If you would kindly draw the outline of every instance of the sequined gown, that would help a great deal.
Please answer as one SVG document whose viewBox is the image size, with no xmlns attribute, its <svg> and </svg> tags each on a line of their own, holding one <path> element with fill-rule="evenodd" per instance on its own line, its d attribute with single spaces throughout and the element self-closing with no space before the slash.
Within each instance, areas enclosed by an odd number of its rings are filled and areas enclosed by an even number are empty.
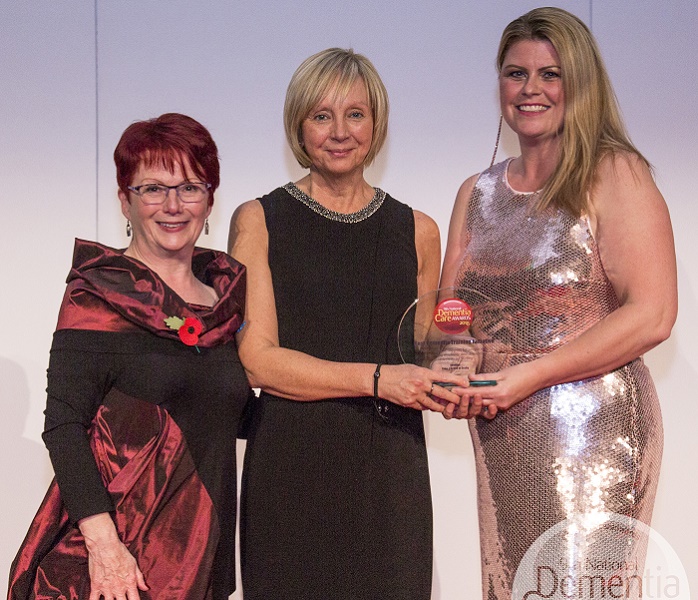
<svg viewBox="0 0 698 600">
<path fill-rule="evenodd" d="M 565 556 L 565 569 L 556 568 L 558 580 L 567 575 L 578 583 L 598 557 L 636 565 L 642 561 L 642 544 L 635 541 L 632 527 L 615 534 L 614 542 L 596 543 L 594 537 L 609 520 L 609 514 L 618 513 L 649 524 L 651 516 L 661 460 L 663 437 L 660 409 L 654 385 L 641 357 L 607 374 L 543 389 L 490 421 L 479 418 L 470 423 L 477 467 L 483 594 L 485 600 L 511 599 L 516 571 L 530 546 L 545 532 L 561 521 L 566 547 L 557 550 Z M 506 178 L 507 160 L 480 174 L 470 200 L 467 219 L 469 242 L 455 284 L 484 292 L 491 298 L 479 334 L 492 340 L 484 354 L 481 373 L 537 359 L 575 338 L 618 307 L 618 300 L 604 271 L 599 252 L 585 217 L 575 218 L 558 211 L 534 213 L 535 193 L 518 193 L 510 188 Z M 551 577 L 544 594 L 552 592 Z M 522 571 L 532 563 L 524 561 Z"/>
</svg>

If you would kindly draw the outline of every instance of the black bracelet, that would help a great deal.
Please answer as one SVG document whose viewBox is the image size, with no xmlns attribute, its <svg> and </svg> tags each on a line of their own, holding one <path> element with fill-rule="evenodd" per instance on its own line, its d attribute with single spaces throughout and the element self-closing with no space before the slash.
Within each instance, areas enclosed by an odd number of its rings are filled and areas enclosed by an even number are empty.
<svg viewBox="0 0 698 600">
<path fill-rule="evenodd" d="M 376 369 L 373 376 L 374 378 L 374 387 L 373 385 L 374 393 L 374 397 L 375 399 L 379 399 L 378 390 L 378 383 L 380 376 L 380 371 L 382 366 L 381 362 L 376 365 Z"/>
</svg>

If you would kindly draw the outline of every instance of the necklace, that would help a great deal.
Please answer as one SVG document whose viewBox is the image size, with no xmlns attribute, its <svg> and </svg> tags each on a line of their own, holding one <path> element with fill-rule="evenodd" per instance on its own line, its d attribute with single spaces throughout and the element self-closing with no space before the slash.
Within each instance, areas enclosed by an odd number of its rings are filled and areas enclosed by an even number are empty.
<svg viewBox="0 0 698 600">
<path fill-rule="evenodd" d="M 290 182 L 282 187 L 292 196 L 301 202 L 316 213 L 325 218 L 334 221 L 351 224 L 360 222 L 372 216 L 380 207 L 384 201 L 386 196 L 385 192 L 379 188 L 374 187 L 375 192 L 373 197 L 367 205 L 358 211 L 351 213 L 341 213 L 328 209 L 302 191 L 294 184 L 294 183 Z"/>
</svg>

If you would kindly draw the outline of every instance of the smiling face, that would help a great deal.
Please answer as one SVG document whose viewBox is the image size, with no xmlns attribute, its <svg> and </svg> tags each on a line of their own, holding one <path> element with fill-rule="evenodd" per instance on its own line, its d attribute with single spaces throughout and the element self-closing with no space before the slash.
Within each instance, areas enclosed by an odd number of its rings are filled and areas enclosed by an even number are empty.
<svg viewBox="0 0 698 600">
<path fill-rule="evenodd" d="M 133 230 L 133 237 L 129 250 L 130 254 L 149 264 L 160 260 L 181 257 L 188 261 L 206 220 L 211 211 L 210 202 L 206 199 L 198 203 L 182 203 L 174 190 L 170 190 L 163 205 L 146 205 L 138 195 L 132 192 L 126 195 L 123 191 L 119 192 L 122 212 L 131 222 Z M 181 184 L 187 181 L 200 182 L 200 178 L 194 174 L 188 164 L 182 165 L 175 163 L 171 172 L 162 165 L 146 167 L 142 162 L 134 175 L 130 186 L 134 187 L 150 183 L 172 186 Z"/>
<path fill-rule="evenodd" d="M 363 171 L 366 157 L 370 151 L 373 135 L 373 119 L 365 84 L 361 78 L 357 78 L 344 97 L 337 94 L 335 88 L 331 88 L 325 96 L 310 112 L 301 125 L 302 143 L 311 161 L 311 169 L 326 176 L 337 177 Z"/>
<path fill-rule="evenodd" d="M 499 85 L 501 109 L 503 117 L 507 123 L 519 137 L 522 143 L 532 143 L 558 138 L 564 123 L 565 103 L 560 60 L 555 49 L 548 40 L 521 40 L 513 44 L 505 55 L 499 77 Z"/>
</svg>

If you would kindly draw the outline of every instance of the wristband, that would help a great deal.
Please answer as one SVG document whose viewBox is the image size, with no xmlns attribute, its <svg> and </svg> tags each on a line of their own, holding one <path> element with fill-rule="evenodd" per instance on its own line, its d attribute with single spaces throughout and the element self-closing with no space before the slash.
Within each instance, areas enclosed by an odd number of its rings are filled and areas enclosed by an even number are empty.
<svg viewBox="0 0 698 600">
<path fill-rule="evenodd" d="M 373 376 L 374 378 L 374 383 L 373 387 L 374 393 L 374 397 L 375 399 L 379 399 L 378 390 L 378 383 L 380 376 L 380 370 L 383 364 L 379 363 L 376 365 L 376 369 Z"/>
</svg>

